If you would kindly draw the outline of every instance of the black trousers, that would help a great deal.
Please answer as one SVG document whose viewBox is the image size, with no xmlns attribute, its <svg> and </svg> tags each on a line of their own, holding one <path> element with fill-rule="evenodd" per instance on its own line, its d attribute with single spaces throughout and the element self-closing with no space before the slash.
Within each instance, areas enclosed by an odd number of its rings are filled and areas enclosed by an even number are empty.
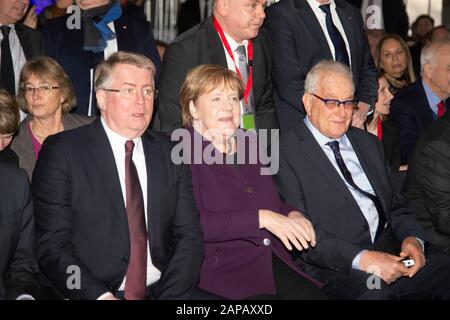
<svg viewBox="0 0 450 320">
<path fill-rule="evenodd" d="M 274 254 L 272 254 L 273 273 L 277 295 L 262 294 L 249 297 L 246 299 L 253 300 L 326 300 L 327 298 L 316 285 L 297 273 Z"/>
<path fill-rule="evenodd" d="M 425 266 L 412 278 L 402 277 L 390 285 L 389 285 L 380 278 L 362 271 L 357 270 L 353 270 L 348 274 L 344 274 L 332 271 L 323 271 L 317 272 L 319 277 L 325 284 L 323 291 L 326 295 L 332 299 L 347 300 L 388 300 L 399 299 L 403 300 L 416 299 L 438 299 L 450 300 L 450 256 L 446 255 L 431 248 L 426 255 L 427 261 Z"/>
</svg>

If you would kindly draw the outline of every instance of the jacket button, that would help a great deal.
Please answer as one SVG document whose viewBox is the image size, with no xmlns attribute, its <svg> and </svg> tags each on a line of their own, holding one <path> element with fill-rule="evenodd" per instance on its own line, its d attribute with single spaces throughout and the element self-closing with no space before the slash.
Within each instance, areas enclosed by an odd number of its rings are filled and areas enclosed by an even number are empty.
<svg viewBox="0 0 450 320">
<path fill-rule="evenodd" d="M 263 243 L 265 246 L 269 246 L 271 244 L 271 240 L 267 238 L 265 238 L 263 239 Z"/>
<path fill-rule="evenodd" d="M 128 256 L 124 256 L 122 259 L 122 263 L 125 264 L 126 264 L 130 261 L 129 260 Z"/>
</svg>

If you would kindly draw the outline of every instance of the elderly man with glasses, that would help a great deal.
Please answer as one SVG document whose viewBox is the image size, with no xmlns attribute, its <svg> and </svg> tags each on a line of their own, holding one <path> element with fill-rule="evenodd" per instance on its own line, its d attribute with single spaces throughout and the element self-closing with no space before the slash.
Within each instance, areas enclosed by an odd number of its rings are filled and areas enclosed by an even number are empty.
<svg viewBox="0 0 450 320">
<path fill-rule="evenodd" d="M 335 61 L 322 61 L 312 68 L 306 78 L 303 102 L 307 115 L 294 129 L 280 138 L 280 169 L 276 178 L 282 197 L 286 203 L 299 209 L 310 219 L 316 231 L 316 247 L 297 252 L 298 262 L 309 274 L 324 283 L 323 292 L 332 299 L 347 299 L 450 298 L 450 258 L 441 253 L 434 252 L 434 248 L 428 243 L 429 237 L 417 222 L 402 198 L 393 191 L 388 166 L 384 163 L 382 147 L 375 136 L 350 125 L 357 103 L 354 99 L 354 86 L 351 73 L 347 66 Z"/>
</svg>

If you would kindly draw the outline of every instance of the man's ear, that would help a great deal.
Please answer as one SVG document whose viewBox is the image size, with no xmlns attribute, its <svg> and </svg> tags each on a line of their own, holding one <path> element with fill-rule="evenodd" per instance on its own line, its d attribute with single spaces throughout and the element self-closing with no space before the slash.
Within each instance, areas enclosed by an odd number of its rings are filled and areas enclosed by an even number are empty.
<svg viewBox="0 0 450 320">
<path fill-rule="evenodd" d="M 302 101 L 306 112 L 308 116 L 310 116 L 312 105 L 312 96 L 310 94 L 306 93 L 304 93 L 302 97 Z"/>
<path fill-rule="evenodd" d="M 228 14 L 227 13 L 229 8 L 229 0 L 216 0 L 215 8 L 215 12 L 217 12 L 220 16 L 224 16 Z"/>
<path fill-rule="evenodd" d="M 106 94 L 103 90 L 96 90 L 96 93 L 97 105 L 100 111 L 101 111 L 105 110 L 105 106 Z"/>
<path fill-rule="evenodd" d="M 430 63 L 425 63 L 423 67 L 423 74 L 426 78 L 431 79 L 432 77 L 432 67 Z"/>
</svg>

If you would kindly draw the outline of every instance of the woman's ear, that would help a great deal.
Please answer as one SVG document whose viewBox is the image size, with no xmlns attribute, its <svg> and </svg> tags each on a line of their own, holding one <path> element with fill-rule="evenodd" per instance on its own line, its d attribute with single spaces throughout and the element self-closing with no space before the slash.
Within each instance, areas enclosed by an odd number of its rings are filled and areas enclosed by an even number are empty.
<svg viewBox="0 0 450 320">
<path fill-rule="evenodd" d="M 191 115 L 194 120 L 198 120 L 199 119 L 198 114 L 198 112 L 193 100 L 190 100 L 189 105 L 189 110 Z"/>
</svg>

